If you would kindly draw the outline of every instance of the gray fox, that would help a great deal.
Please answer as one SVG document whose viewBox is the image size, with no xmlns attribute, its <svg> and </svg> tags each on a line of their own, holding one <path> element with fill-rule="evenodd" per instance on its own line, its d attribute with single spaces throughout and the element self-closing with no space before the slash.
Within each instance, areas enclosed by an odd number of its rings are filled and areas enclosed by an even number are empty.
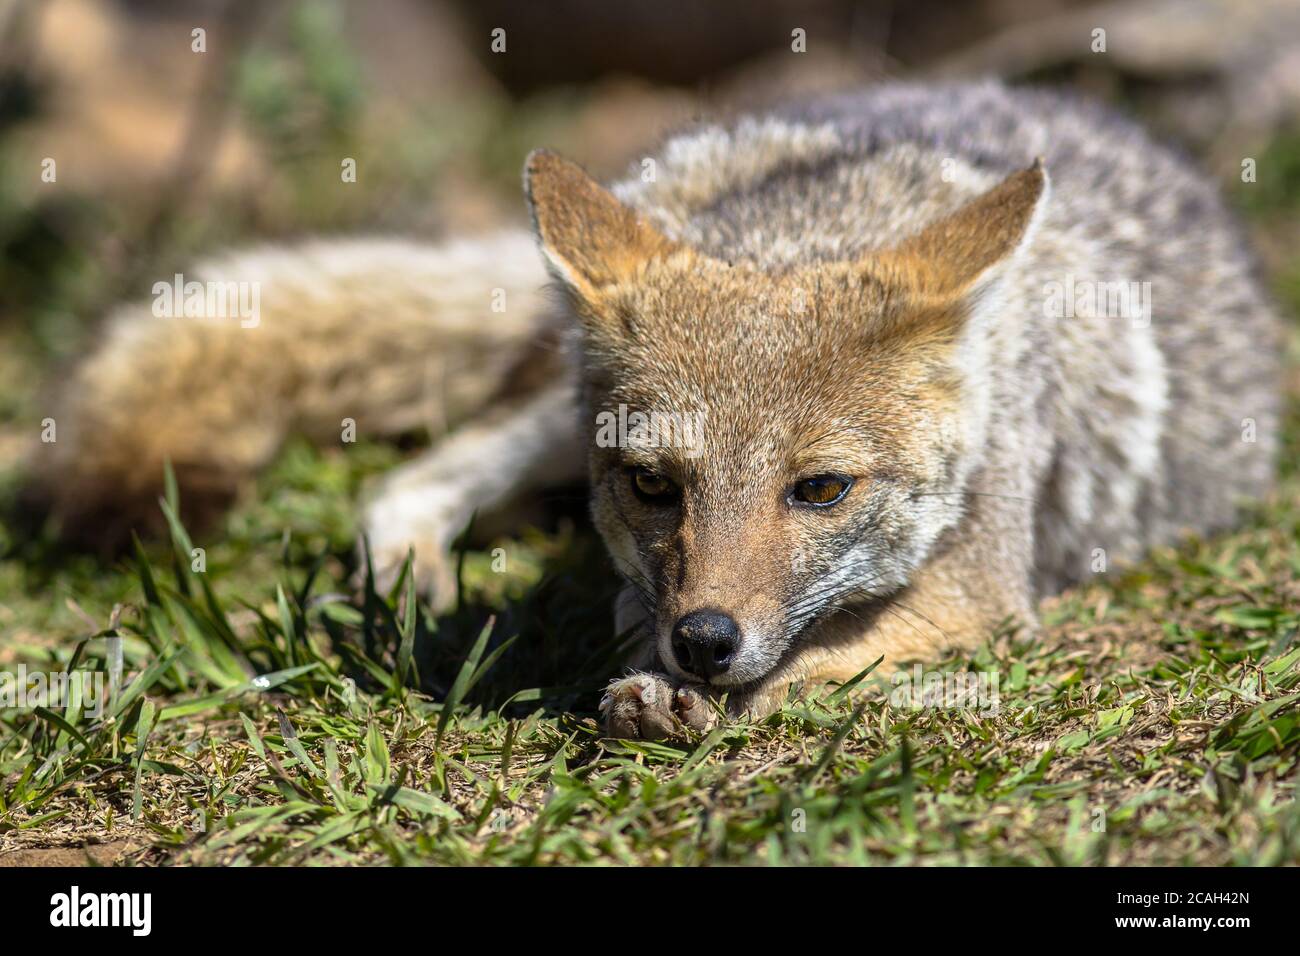
<svg viewBox="0 0 1300 956">
<path fill-rule="evenodd" d="M 1269 493 L 1279 439 L 1281 329 L 1238 230 L 1210 183 L 1128 121 L 1065 95 L 986 84 L 891 85 L 701 127 L 670 139 L 609 189 L 549 151 L 528 156 L 524 180 L 534 228 L 436 247 L 357 240 L 246 252 L 207 262 L 188 279 L 261 283 L 257 327 L 212 316 L 177 321 L 143 304 L 124 309 L 68 386 L 58 442 L 42 447 L 32 468 L 67 531 L 100 537 L 139 519 L 169 458 L 188 497 L 220 506 L 292 431 L 337 440 L 341 419 L 377 435 L 432 421 L 445 435 L 430 451 L 386 476 L 361 507 L 377 566 L 390 574 L 414 546 L 422 583 L 437 599 L 451 588 L 446 549 L 475 511 L 491 511 L 542 485 L 587 476 L 592 516 L 624 583 L 616 623 L 643 636 L 629 675 L 612 682 L 601 706 L 610 735 L 654 738 L 709 726 L 719 712 L 766 714 L 793 687 L 849 679 L 882 655 L 892 664 L 979 642 L 1009 620 L 1033 629 L 1037 599 L 1154 545 L 1231 526 L 1240 501 Z"/>
</svg>

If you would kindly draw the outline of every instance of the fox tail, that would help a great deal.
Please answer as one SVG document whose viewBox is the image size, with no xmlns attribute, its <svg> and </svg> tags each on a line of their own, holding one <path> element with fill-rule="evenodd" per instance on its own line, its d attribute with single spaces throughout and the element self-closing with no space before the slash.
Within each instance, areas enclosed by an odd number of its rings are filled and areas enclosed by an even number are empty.
<svg viewBox="0 0 1300 956">
<path fill-rule="evenodd" d="M 314 241 L 299 246 L 254 248 L 209 259 L 187 274 L 170 277 L 153 285 L 153 300 L 126 305 L 110 315 L 97 348 L 74 370 L 29 458 L 27 499 L 43 514 L 53 517 L 64 538 L 105 548 L 120 544 L 131 527 L 154 522 L 166 461 L 174 467 L 188 517 L 200 520 L 225 506 L 293 433 L 320 443 L 393 435 L 424 428 L 436 436 L 482 408 L 504 384 L 543 320 L 546 274 L 530 234 L 521 230 L 439 245 L 421 245 L 395 240 Z"/>
</svg>

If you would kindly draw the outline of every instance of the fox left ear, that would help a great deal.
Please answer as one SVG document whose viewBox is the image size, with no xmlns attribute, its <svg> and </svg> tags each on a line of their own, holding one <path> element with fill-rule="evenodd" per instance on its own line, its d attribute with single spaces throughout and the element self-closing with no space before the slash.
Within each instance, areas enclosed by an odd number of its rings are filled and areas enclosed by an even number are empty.
<svg viewBox="0 0 1300 956">
<path fill-rule="evenodd" d="M 901 270 L 908 283 L 924 294 L 939 297 L 960 296 L 972 291 L 996 272 L 999 265 L 1010 260 L 1014 253 L 1029 242 L 1047 203 L 1050 181 L 1040 158 L 1029 168 L 1013 173 L 996 186 L 903 242 L 897 247 L 873 258 Z"/>
<path fill-rule="evenodd" d="M 549 151 L 535 150 L 528 156 L 525 166 L 525 188 L 540 245 L 554 273 L 580 296 L 591 301 L 605 288 L 631 278 L 648 259 L 669 254 L 680 246 L 663 235 L 634 210 L 619 201 L 577 165 Z"/>
</svg>

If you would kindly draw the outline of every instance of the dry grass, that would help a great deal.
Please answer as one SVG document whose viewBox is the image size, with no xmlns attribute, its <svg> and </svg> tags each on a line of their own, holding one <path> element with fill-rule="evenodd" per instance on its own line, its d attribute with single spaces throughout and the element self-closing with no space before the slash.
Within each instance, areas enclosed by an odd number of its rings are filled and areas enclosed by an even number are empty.
<svg viewBox="0 0 1300 956">
<path fill-rule="evenodd" d="M 550 567 L 552 574 L 531 590 L 476 578 L 470 556 L 465 607 L 444 619 L 408 612 L 406 590 L 344 602 L 329 580 L 308 582 L 314 556 L 289 549 L 280 586 L 239 584 L 236 601 L 219 571 L 197 576 L 178 560 L 139 558 L 133 573 L 144 599 L 94 636 L 45 651 L 47 667 L 109 668 L 113 642 L 121 642 L 130 683 L 114 717 L 95 722 L 69 709 L 8 714 L 0 747 L 0 859 L 45 848 L 113 847 L 113 863 L 695 863 L 1266 864 L 1300 861 L 1300 815 L 1294 792 L 1300 737 L 1299 559 L 1294 548 L 1300 517 L 1295 505 L 1276 504 L 1236 536 L 1155 555 L 1147 563 L 1049 603 L 1041 640 L 1004 635 L 967 658 L 948 660 L 939 669 L 996 676 L 999 703 L 908 709 L 875 674 L 843 699 L 795 701 L 766 721 L 726 726 L 683 745 L 602 741 L 592 711 L 603 665 L 583 667 L 610 651 L 605 622 L 555 615 L 592 587 L 582 576 L 588 540 L 537 538 L 525 567 Z M 550 666 L 580 685 L 512 696 Z M 541 660 L 538 647 L 555 646 L 553 627 L 564 631 L 558 659 Z M 174 524 L 176 554 L 190 553 L 184 530 Z M 410 690 L 419 680 L 437 699 Z"/>
</svg>

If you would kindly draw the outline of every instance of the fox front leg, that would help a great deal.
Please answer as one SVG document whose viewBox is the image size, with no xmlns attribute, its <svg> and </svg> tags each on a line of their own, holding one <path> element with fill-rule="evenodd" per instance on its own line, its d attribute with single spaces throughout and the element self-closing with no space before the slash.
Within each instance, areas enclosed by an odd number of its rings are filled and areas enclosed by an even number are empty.
<svg viewBox="0 0 1300 956">
<path fill-rule="evenodd" d="M 658 660 L 652 637 L 646 627 L 646 614 L 632 587 L 621 590 L 615 605 L 615 635 L 639 634 L 628 662 L 631 673 L 611 681 L 600 703 L 600 708 L 605 736 L 614 738 L 660 740 L 684 736 L 686 730 L 703 731 L 710 729 L 716 721 L 716 712 L 705 687 L 698 684 L 686 683 L 659 672 L 662 666 Z"/>
<path fill-rule="evenodd" d="M 894 668 L 913 660 L 933 661 L 949 650 L 975 648 L 1008 619 L 1032 630 L 1037 624 L 1031 581 L 1032 555 L 1031 515 L 1027 501 L 983 499 L 971 509 L 966 521 L 942 551 L 922 567 L 905 590 L 879 605 L 831 614 L 802 638 L 796 650 L 754 689 L 728 698 L 728 713 L 762 718 L 780 708 L 792 687 L 814 693 L 830 682 L 847 682 L 883 657 L 882 667 Z"/>
<path fill-rule="evenodd" d="M 683 736 L 685 730 L 706 731 L 715 724 L 716 713 L 705 689 L 701 685 L 681 684 L 670 677 L 661 674 L 638 672 L 611 682 L 600 705 L 606 737 L 659 740 Z"/>
<path fill-rule="evenodd" d="M 866 628 L 852 614 L 836 614 L 808 636 L 795 653 L 752 690 L 728 696 L 727 711 L 732 716 L 764 717 L 780 709 L 793 687 L 801 694 L 816 694 L 855 677 L 878 661 L 891 671 L 910 660 L 935 660 L 947 649 L 971 647 L 988 638 L 1006 616 L 972 607 L 960 609 L 960 614 L 946 614 L 918 600 L 919 594 L 909 588 L 902 599 L 914 612 L 895 605 L 880 608 L 875 619 Z M 863 610 L 853 609 L 855 615 L 863 616 Z"/>
<path fill-rule="evenodd" d="M 800 637 L 785 659 L 754 687 L 726 694 L 726 712 L 733 717 L 763 718 L 780 708 L 792 688 L 814 693 L 829 682 L 847 682 L 881 658 L 889 669 L 911 660 L 937 660 L 946 650 L 975 647 L 1010 618 L 1031 629 L 1037 624 L 1032 598 L 1032 517 L 1027 501 L 984 498 L 970 508 L 965 520 L 943 549 L 917 571 L 908 587 L 875 607 L 855 607 L 831 614 Z M 656 677 L 651 707 L 662 710 L 667 697 L 661 687 L 673 687 L 673 679 L 655 675 L 632 675 Z M 639 667 L 653 668 L 653 643 L 641 641 Z M 619 621 L 636 622 L 628 594 L 620 599 Z M 629 684 L 618 696 L 636 695 L 642 688 Z M 650 725 L 657 728 L 664 715 L 656 714 Z M 725 692 L 716 688 L 707 692 L 718 698 Z M 705 688 L 692 688 L 702 695 Z"/>
<path fill-rule="evenodd" d="M 497 511 L 528 490 L 581 478 L 583 458 L 570 385 L 566 383 L 543 390 L 518 405 L 497 410 L 460 429 L 425 454 L 390 473 L 366 500 L 363 510 L 364 531 L 369 542 L 379 590 L 384 590 L 394 582 L 409 552 L 414 549 L 416 584 L 436 608 L 444 608 L 455 595 L 454 563 L 449 559 L 449 548 L 475 514 Z"/>
</svg>

